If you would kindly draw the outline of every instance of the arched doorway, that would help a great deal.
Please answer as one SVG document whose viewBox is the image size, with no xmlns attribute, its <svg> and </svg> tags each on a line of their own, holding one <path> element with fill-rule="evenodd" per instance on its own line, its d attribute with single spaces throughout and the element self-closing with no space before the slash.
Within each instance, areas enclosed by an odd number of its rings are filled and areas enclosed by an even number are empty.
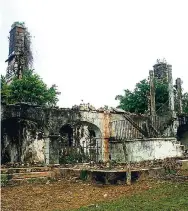
<svg viewBox="0 0 188 211">
<path fill-rule="evenodd" d="M 75 144 L 79 147 L 83 154 L 85 154 L 88 158 L 88 160 L 92 161 L 97 162 L 102 159 L 102 135 L 100 130 L 95 124 L 85 121 L 81 121 L 74 125 L 75 132 L 74 135 Z"/>
<path fill-rule="evenodd" d="M 70 163 L 83 163 L 92 161 L 97 162 L 102 158 L 101 148 L 102 142 L 102 135 L 100 129 L 95 125 L 91 123 L 83 121 L 81 121 L 74 123 L 70 124 L 66 124 L 61 127 L 59 131 L 59 136 L 57 136 L 53 138 L 51 138 L 50 147 L 50 157 L 51 163 L 57 163 L 61 164 Z"/>
<path fill-rule="evenodd" d="M 73 146 L 73 127 L 69 124 L 65 124 L 67 125 L 62 126 L 60 130 L 60 134 L 62 138 L 64 141 L 64 143 L 65 145 L 70 147 Z"/>
</svg>

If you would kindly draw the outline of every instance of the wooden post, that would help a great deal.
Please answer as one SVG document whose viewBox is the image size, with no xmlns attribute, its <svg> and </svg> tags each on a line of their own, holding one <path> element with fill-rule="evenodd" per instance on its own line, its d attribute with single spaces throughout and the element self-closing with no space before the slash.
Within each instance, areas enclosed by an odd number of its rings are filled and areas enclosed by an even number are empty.
<svg viewBox="0 0 188 211">
<path fill-rule="evenodd" d="M 150 79 L 150 112 L 151 116 L 155 116 L 156 112 L 155 101 L 155 92 L 154 77 L 154 71 L 152 70 L 149 71 Z"/>
<path fill-rule="evenodd" d="M 178 110 L 178 114 L 179 112 L 181 115 L 182 111 L 182 87 L 181 86 L 182 82 L 180 78 L 177 78 L 176 81 L 177 95 Z"/>
</svg>

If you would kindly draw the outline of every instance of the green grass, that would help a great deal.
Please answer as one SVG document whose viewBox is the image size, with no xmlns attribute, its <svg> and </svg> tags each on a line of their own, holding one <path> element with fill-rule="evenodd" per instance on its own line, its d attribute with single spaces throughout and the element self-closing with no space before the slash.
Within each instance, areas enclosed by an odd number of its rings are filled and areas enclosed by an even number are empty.
<svg viewBox="0 0 188 211">
<path fill-rule="evenodd" d="M 6 186 L 8 182 L 8 175 L 6 174 L 1 174 L 1 186 Z"/>
<path fill-rule="evenodd" d="M 135 194 L 131 196 L 127 196 L 110 202 L 100 203 L 96 206 L 77 209 L 77 211 L 95 211 L 93 210 L 100 211 L 188 211 L 188 182 L 176 183 L 165 182 L 165 183 L 160 184 L 155 188 L 153 188 L 147 191 L 142 192 L 138 194 L 135 193 Z"/>
</svg>

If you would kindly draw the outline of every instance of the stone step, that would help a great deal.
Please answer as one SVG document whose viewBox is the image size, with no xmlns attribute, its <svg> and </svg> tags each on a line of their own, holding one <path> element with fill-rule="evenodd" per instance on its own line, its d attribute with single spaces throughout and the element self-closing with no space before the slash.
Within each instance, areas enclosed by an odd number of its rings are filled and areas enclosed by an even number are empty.
<svg viewBox="0 0 188 211">
<path fill-rule="evenodd" d="M 34 178 L 33 176 L 33 178 L 17 179 L 12 179 L 8 181 L 7 185 L 14 185 L 12 186 L 17 185 L 19 185 L 28 183 L 32 184 L 30 183 L 35 184 L 46 184 L 49 179 L 46 177 L 40 177 Z"/>
<path fill-rule="evenodd" d="M 11 174 L 13 180 L 14 179 L 19 179 L 34 178 L 45 177 L 49 177 L 51 176 L 51 172 L 47 171 L 49 172 L 45 171 L 47 172 L 37 172 L 23 173 L 15 173 Z"/>
<path fill-rule="evenodd" d="M 53 172 L 47 171 L 49 172 L 36 172 L 24 173 L 20 173 L 4 174 L 0 174 L 3 176 L 8 178 L 8 180 L 15 179 L 21 179 L 34 178 L 47 177 L 51 177 L 52 173 Z"/>
<path fill-rule="evenodd" d="M 52 170 L 48 167 L 31 167 L 29 168 L 1 168 L 1 174 L 7 173 L 8 174 L 17 173 L 21 173 L 36 172 L 42 172 Z"/>
</svg>

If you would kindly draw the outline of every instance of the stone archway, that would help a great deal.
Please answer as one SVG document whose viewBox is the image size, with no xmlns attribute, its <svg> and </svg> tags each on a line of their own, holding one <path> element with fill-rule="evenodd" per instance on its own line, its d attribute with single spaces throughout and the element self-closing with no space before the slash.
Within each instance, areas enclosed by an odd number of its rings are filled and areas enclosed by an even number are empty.
<svg viewBox="0 0 188 211">
<path fill-rule="evenodd" d="M 57 163 L 61 164 L 70 163 L 80 163 L 92 161 L 97 162 L 102 159 L 102 134 L 99 128 L 95 125 L 89 122 L 85 121 L 78 121 L 71 123 L 67 123 L 60 127 L 59 132 L 59 136 L 50 137 L 50 163 Z"/>
<path fill-rule="evenodd" d="M 87 121 L 81 121 L 74 125 L 74 140 L 76 145 L 78 146 L 78 145 L 82 148 L 83 152 L 89 156 L 89 160 L 96 162 L 97 162 L 100 160 L 102 160 L 102 134 L 99 128 L 94 124 Z"/>
</svg>

